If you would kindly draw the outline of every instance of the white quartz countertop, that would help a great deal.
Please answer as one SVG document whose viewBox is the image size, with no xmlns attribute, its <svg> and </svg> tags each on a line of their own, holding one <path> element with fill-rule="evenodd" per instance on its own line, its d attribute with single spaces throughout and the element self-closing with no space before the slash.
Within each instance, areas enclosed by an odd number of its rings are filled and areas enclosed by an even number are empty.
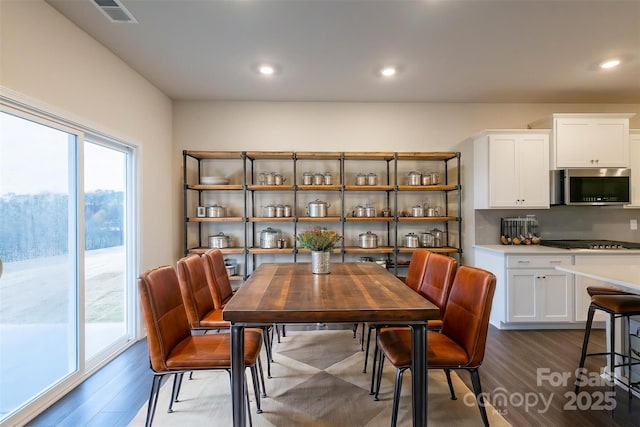
<svg viewBox="0 0 640 427">
<path fill-rule="evenodd" d="M 610 255 L 636 255 L 640 254 L 640 250 L 636 249 L 598 249 L 594 250 L 590 249 L 567 249 L 555 248 L 538 245 L 506 245 L 495 244 L 491 245 L 474 245 L 473 248 L 477 250 L 482 250 L 504 254 L 520 254 L 543 255 L 547 254 L 582 255 L 601 255 L 605 254 Z"/>
<path fill-rule="evenodd" d="M 558 270 L 587 277 L 636 291 L 640 292 L 640 265 L 607 265 L 591 264 L 589 265 L 558 266 L 554 267 Z"/>
</svg>

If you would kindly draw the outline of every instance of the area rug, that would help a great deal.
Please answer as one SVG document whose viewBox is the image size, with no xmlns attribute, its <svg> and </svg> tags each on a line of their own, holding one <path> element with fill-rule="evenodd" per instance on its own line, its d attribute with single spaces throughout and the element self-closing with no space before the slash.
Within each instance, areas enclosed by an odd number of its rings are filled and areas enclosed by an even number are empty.
<svg viewBox="0 0 640 427">
<path fill-rule="evenodd" d="M 370 373 L 362 373 L 364 353 L 351 331 L 343 330 L 287 331 L 287 336 L 282 338 L 280 343 L 274 343 L 274 361 L 272 365 L 272 378 L 265 378 L 268 397 L 261 399 L 263 413 L 257 415 L 252 387 L 250 388 L 251 414 L 254 427 L 316 426 L 321 427 L 387 427 L 390 421 L 395 370 L 389 363 L 385 367 L 379 401 L 374 401 L 369 394 Z M 226 372 L 196 372 L 191 380 L 185 379 L 173 413 L 167 413 L 171 384 L 168 380 L 161 390 L 153 426 L 232 426 L 232 416 L 229 377 Z M 433 426 L 482 426 L 480 415 L 471 392 L 454 372 L 452 376 L 458 400 L 451 400 L 443 371 L 429 371 L 428 408 L 428 425 Z M 399 413 L 398 426 L 411 426 L 411 378 L 408 370 L 405 375 Z M 501 415 L 488 405 L 487 412 L 492 426 L 510 426 Z M 129 426 L 144 426 L 147 407 L 145 403 Z M 262 361 L 266 371 L 265 354 Z"/>
</svg>

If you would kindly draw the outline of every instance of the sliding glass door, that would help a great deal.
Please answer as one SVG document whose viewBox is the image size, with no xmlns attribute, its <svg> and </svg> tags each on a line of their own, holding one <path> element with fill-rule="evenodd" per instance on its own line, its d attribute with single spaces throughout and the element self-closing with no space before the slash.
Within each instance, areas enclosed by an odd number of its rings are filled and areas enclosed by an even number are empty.
<svg viewBox="0 0 640 427">
<path fill-rule="evenodd" d="M 134 295 L 132 235 L 131 149 L 80 129 L 45 117 L 8 108 L 0 113 L 0 304 L 0 423 L 24 419 L 24 413 L 35 410 L 84 378 L 91 367 L 98 365 L 133 338 L 130 303 Z"/>
</svg>

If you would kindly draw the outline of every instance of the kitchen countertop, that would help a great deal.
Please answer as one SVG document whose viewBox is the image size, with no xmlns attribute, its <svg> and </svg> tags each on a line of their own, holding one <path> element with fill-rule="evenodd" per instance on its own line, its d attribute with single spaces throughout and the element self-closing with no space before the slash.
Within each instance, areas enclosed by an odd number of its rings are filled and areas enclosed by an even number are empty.
<svg viewBox="0 0 640 427">
<path fill-rule="evenodd" d="M 491 245 L 474 245 L 473 248 L 493 252 L 505 254 L 556 255 L 558 254 L 567 255 L 640 255 L 640 249 L 566 249 L 549 247 L 538 245 L 506 245 L 495 244 Z"/>
<path fill-rule="evenodd" d="M 640 265 L 605 265 L 592 264 L 588 265 L 558 266 L 554 267 L 558 270 L 587 277 L 622 287 L 636 292 L 640 292 Z"/>
</svg>

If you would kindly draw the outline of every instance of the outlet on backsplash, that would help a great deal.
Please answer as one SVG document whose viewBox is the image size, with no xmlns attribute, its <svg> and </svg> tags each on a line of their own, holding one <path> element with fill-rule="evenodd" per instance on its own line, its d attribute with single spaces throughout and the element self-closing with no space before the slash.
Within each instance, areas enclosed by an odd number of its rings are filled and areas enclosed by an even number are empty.
<svg viewBox="0 0 640 427">
<path fill-rule="evenodd" d="M 637 219 L 631 219 L 630 222 L 630 229 L 633 230 L 637 230 L 638 228 L 638 226 Z"/>
</svg>

